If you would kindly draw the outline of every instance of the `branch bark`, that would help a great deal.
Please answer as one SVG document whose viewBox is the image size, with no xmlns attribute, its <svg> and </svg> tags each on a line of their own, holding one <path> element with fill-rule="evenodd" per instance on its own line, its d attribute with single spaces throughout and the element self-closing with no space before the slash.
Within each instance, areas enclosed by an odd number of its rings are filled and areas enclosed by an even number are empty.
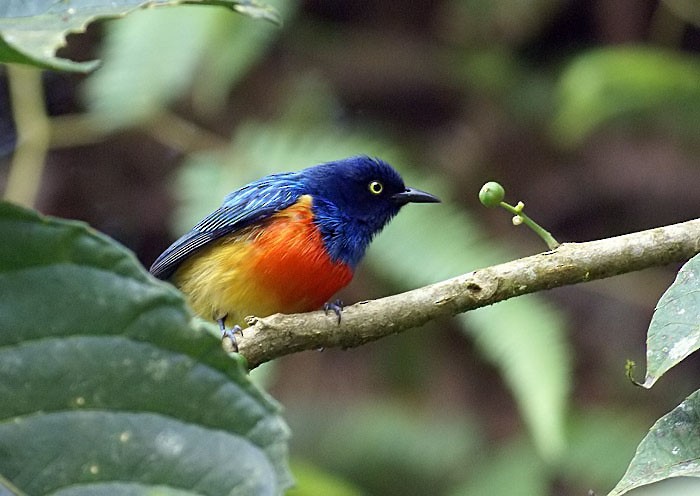
<svg viewBox="0 0 700 496">
<path fill-rule="evenodd" d="M 554 250 L 471 272 L 421 288 L 375 300 L 360 302 L 344 309 L 340 324 L 334 314 L 326 315 L 322 312 L 289 315 L 277 314 L 263 318 L 250 317 L 248 327 L 238 342 L 239 352 L 247 359 L 250 369 L 278 357 L 304 350 L 335 347 L 350 348 L 419 326 L 438 317 L 454 315 L 528 293 L 605 278 L 650 267 L 685 261 L 700 252 L 700 218 L 682 223 L 596 241 L 580 243 L 565 243 Z"/>
</svg>

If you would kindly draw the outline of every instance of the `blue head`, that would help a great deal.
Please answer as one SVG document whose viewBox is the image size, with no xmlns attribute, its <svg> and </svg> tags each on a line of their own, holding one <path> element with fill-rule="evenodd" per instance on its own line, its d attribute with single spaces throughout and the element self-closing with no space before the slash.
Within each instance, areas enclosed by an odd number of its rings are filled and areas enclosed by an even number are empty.
<svg viewBox="0 0 700 496">
<path fill-rule="evenodd" d="M 363 256 L 368 245 L 372 239 L 399 211 L 407 203 L 439 202 L 438 198 L 422 191 L 406 187 L 401 177 L 393 168 L 383 161 L 365 156 L 358 156 L 323 164 L 303 170 L 299 173 L 304 184 L 304 188 L 313 198 L 313 211 L 327 248 L 332 258 L 355 267 Z"/>
</svg>

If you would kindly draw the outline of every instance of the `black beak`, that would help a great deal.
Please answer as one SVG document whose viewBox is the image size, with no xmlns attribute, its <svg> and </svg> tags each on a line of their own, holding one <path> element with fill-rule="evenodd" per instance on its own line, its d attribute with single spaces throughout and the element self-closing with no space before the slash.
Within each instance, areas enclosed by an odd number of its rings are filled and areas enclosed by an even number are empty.
<svg viewBox="0 0 700 496">
<path fill-rule="evenodd" d="M 440 199 L 433 195 L 423 191 L 408 187 L 405 191 L 392 195 L 391 198 L 397 203 L 401 205 L 409 203 L 439 203 Z"/>
</svg>

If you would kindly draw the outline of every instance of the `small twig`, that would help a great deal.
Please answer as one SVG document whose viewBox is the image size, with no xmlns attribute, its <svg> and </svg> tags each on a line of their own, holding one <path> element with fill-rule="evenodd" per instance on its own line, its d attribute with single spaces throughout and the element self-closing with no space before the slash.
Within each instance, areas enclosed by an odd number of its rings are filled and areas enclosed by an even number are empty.
<svg viewBox="0 0 700 496">
<path fill-rule="evenodd" d="M 50 139 L 50 127 L 44 101 L 44 94 L 40 70 L 23 65 L 9 64 L 7 70 L 11 104 L 17 137 L 17 144 L 10 168 L 3 199 L 28 207 L 33 207 L 39 190 Z"/>
<path fill-rule="evenodd" d="M 66 114 L 68 115 L 55 116 L 51 118 L 50 147 L 54 149 L 70 148 L 95 144 L 105 140 L 109 135 L 110 131 L 107 130 L 89 114 Z"/>
<path fill-rule="evenodd" d="M 190 153 L 208 150 L 224 149 L 230 144 L 227 140 L 199 126 L 193 122 L 186 120 L 171 112 L 164 110 L 155 115 L 140 127 L 144 131 L 160 142 L 183 153 Z"/>
<path fill-rule="evenodd" d="M 183 153 L 192 153 L 205 150 L 222 149 L 228 147 L 228 141 L 198 125 L 166 110 L 162 110 L 145 122 L 140 124 L 137 129 L 148 134 L 163 144 Z M 116 131 L 107 127 L 92 115 L 88 113 L 60 116 L 51 119 L 51 140 L 50 144 L 52 148 L 66 148 L 90 144 L 103 141 Z"/>
<path fill-rule="evenodd" d="M 700 218 L 691 221 L 612 238 L 582 243 L 566 243 L 551 251 L 482 269 L 418 289 L 376 300 L 359 303 L 344 309 L 341 323 L 333 316 L 326 316 L 322 311 L 290 315 L 277 314 L 263 318 L 252 318 L 238 343 L 239 351 L 247 360 L 251 368 L 278 357 L 304 350 L 337 347 L 346 348 L 353 347 L 419 326 L 438 317 L 454 315 L 528 293 L 599 279 L 656 266 L 687 260 L 700 251 Z"/>
</svg>

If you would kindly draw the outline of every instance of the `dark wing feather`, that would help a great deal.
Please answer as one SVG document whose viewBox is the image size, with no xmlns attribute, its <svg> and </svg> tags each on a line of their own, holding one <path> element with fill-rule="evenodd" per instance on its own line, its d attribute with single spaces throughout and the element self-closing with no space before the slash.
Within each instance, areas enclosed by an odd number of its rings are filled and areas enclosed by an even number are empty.
<svg viewBox="0 0 700 496">
<path fill-rule="evenodd" d="M 303 193 L 302 185 L 295 179 L 299 176 L 293 173 L 268 176 L 250 184 L 228 195 L 220 208 L 210 214 L 193 227 L 191 231 L 181 237 L 160 255 L 150 268 L 150 272 L 156 277 L 163 279 L 169 278 L 182 261 L 207 244 L 221 237 L 261 221 L 294 204 Z"/>
</svg>

